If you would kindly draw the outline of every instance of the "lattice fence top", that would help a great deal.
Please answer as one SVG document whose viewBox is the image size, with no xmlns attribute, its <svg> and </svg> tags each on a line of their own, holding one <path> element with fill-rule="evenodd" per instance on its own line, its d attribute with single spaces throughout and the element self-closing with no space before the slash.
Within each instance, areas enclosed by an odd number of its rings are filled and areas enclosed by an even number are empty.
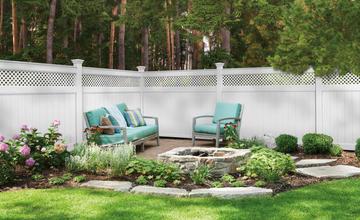
<svg viewBox="0 0 360 220">
<path fill-rule="evenodd" d="M 49 72 L 19 70 L 18 70 L 0 69 L 0 86 L 10 86 L 29 87 L 33 86 L 44 87 L 75 87 L 75 81 L 76 77 L 74 73 Z"/>
<path fill-rule="evenodd" d="M 324 85 L 347 85 L 356 84 L 360 84 L 360 77 L 350 73 L 347 74 L 342 76 L 335 74 L 327 76 L 322 78 L 322 81 Z"/>
<path fill-rule="evenodd" d="M 152 76 L 144 77 L 144 86 L 147 87 L 215 87 L 217 84 L 217 76 L 215 75 L 189 75 L 187 76 Z"/>
<path fill-rule="evenodd" d="M 223 86 L 227 87 L 246 86 L 269 86 L 290 85 L 315 85 L 315 78 L 313 73 L 306 73 L 302 75 L 295 75 L 280 73 L 260 73 L 258 74 L 230 74 L 224 75 L 223 82 Z"/>
<path fill-rule="evenodd" d="M 107 75 L 97 75 L 87 74 L 82 76 L 82 83 L 84 87 L 139 87 L 140 85 L 140 77 L 121 76 Z"/>
</svg>

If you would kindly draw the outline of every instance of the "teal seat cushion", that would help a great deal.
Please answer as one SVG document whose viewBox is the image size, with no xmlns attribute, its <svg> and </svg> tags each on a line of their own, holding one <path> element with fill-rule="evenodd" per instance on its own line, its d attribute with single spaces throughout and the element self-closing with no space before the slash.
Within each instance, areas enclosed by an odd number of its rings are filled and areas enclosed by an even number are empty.
<svg viewBox="0 0 360 220">
<path fill-rule="evenodd" d="M 216 134 L 217 125 L 215 124 L 199 124 L 194 126 L 196 127 L 194 128 L 195 132 L 199 133 Z M 221 124 L 220 127 L 220 134 L 224 134 L 224 129 L 225 125 L 223 124 Z"/>
<path fill-rule="evenodd" d="M 237 103 L 228 103 L 220 102 L 216 104 L 216 108 L 213 120 L 213 123 L 217 123 L 218 120 L 223 118 L 234 117 L 240 117 L 241 105 Z M 228 123 L 235 123 L 235 120 L 225 120 L 220 122 L 223 124 Z"/>
<path fill-rule="evenodd" d="M 129 143 L 130 142 L 138 140 L 154 134 L 157 132 L 158 128 L 156 125 L 148 125 L 139 127 L 131 128 L 127 128 L 127 133 Z M 101 143 L 101 144 L 105 145 L 108 144 L 119 144 L 124 143 L 124 141 L 122 133 L 116 133 L 113 135 L 100 135 Z"/>
<path fill-rule="evenodd" d="M 86 116 L 90 127 L 93 126 L 99 126 L 100 124 L 100 119 L 101 117 L 105 117 L 108 113 L 105 108 L 100 108 L 98 109 L 94 109 L 96 110 L 89 111 L 85 113 Z"/>
<path fill-rule="evenodd" d="M 123 115 L 124 115 L 124 112 L 128 109 L 126 104 L 124 103 L 119 103 L 121 104 L 117 104 L 116 106 Z"/>
</svg>

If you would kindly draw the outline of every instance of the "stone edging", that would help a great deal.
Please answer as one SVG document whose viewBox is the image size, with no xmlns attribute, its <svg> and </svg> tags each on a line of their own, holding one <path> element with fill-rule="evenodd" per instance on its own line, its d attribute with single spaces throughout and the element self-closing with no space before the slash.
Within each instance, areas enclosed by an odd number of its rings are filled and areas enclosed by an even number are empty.
<svg viewBox="0 0 360 220">
<path fill-rule="evenodd" d="M 165 196 L 182 197 L 214 197 L 226 199 L 235 198 L 245 197 L 250 196 L 257 196 L 272 195 L 273 191 L 270 189 L 255 187 L 236 187 L 214 188 L 209 188 L 195 189 L 190 192 L 184 189 L 174 188 L 167 188 L 148 186 L 138 186 L 132 187 L 132 182 L 120 181 L 103 181 L 93 180 L 82 184 L 81 183 L 81 187 L 85 187 L 105 189 L 111 189 L 115 191 L 122 192 L 129 192 L 137 194 L 145 194 Z"/>
</svg>

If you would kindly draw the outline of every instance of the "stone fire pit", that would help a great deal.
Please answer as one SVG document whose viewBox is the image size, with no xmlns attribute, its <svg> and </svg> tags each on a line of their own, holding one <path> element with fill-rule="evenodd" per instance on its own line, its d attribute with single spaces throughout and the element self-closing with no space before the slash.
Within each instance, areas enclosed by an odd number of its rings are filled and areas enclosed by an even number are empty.
<svg viewBox="0 0 360 220">
<path fill-rule="evenodd" d="M 208 165 L 212 167 L 212 174 L 215 176 L 221 176 L 227 173 L 235 173 L 238 166 L 245 163 L 245 159 L 250 155 L 250 150 L 248 149 L 217 148 L 190 147 L 179 147 L 181 148 L 176 148 L 158 155 L 158 160 L 162 161 L 162 162 L 179 164 L 180 167 L 185 173 L 189 173 L 196 169 L 199 165 L 204 164 Z"/>
</svg>

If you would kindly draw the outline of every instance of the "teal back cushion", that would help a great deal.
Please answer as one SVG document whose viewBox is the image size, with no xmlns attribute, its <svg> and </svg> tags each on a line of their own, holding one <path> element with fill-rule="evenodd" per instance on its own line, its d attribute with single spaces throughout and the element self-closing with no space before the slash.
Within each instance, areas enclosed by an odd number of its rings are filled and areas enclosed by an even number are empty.
<svg viewBox="0 0 360 220">
<path fill-rule="evenodd" d="M 126 104 L 125 103 L 121 103 L 116 105 L 120 112 L 124 115 L 124 112 L 128 109 Z"/>
<path fill-rule="evenodd" d="M 89 124 L 91 126 L 99 126 L 100 124 L 100 119 L 101 117 L 105 117 L 108 113 L 105 108 L 101 108 L 86 112 L 86 116 Z"/>
<path fill-rule="evenodd" d="M 240 116 L 241 106 L 239 103 L 229 103 L 219 102 L 216 104 L 216 108 L 213 120 L 213 123 L 217 123 L 218 120 L 223 118 L 232 117 L 238 117 Z M 235 120 L 224 120 L 226 121 L 221 121 L 222 124 L 229 123 L 235 123 Z"/>
</svg>

